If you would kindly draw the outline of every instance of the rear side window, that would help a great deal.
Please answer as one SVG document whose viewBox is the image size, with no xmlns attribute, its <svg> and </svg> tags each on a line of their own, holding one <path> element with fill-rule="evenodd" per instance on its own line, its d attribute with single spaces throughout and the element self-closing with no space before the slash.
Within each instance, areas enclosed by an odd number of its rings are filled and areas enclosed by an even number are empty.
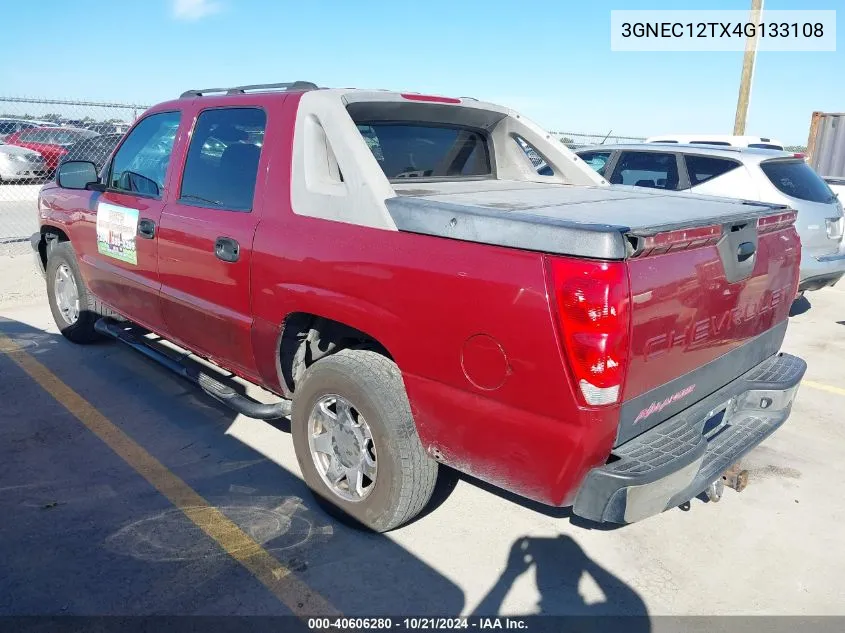
<svg viewBox="0 0 845 633">
<path fill-rule="evenodd" d="M 266 113 L 258 108 L 221 108 L 203 111 L 197 119 L 188 153 L 181 187 L 180 202 L 185 204 L 239 211 L 251 211 L 266 123 Z"/>
<path fill-rule="evenodd" d="M 726 159 L 702 156 L 685 155 L 684 158 L 690 181 L 691 186 L 698 185 L 736 169 L 740 164 L 735 161 Z"/>
<path fill-rule="evenodd" d="M 622 152 L 611 179 L 611 184 L 620 184 L 662 189 L 677 190 L 679 182 L 677 164 L 675 155 L 670 153 L 650 152 Z"/>
<path fill-rule="evenodd" d="M 822 203 L 830 202 L 834 197 L 833 192 L 824 181 L 813 169 L 802 160 L 771 160 L 760 163 L 761 169 L 774 186 L 783 193 L 789 196 L 803 200 Z"/>
<path fill-rule="evenodd" d="M 481 132 L 465 127 L 449 127 L 400 122 L 358 123 L 358 128 L 388 179 L 479 177 L 491 175 L 492 171 L 487 139 Z"/>
<path fill-rule="evenodd" d="M 108 186 L 111 189 L 153 197 L 160 197 L 164 183 L 180 118 L 180 112 L 167 112 L 150 115 L 139 122 L 125 140 L 115 155 L 110 171 Z"/>
<path fill-rule="evenodd" d="M 579 157 L 589 166 L 604 177 L 606 168 L 612 153 L 611 151 L 587 151 L 589 152 L 578 153 Z"/>
</svg>

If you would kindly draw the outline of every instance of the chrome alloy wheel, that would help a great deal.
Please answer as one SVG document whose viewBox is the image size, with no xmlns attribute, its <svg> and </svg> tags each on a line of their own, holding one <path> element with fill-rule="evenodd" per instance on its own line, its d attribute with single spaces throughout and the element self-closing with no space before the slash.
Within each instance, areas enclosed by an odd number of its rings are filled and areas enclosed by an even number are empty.
<svg viewBox="0 0 845 633">
<path fill-rule="evenodd" d="M 54 284 L 54 295 L 56 304 L 63 319 L 68 325 L 73 325 L 78 321 L 80 312 L 79 305 L 79 293 L 76 281 L 71 270 L 66 264 L 61 263 L 56 270 Z"/>
<path fill-rule="evenodd" d="M 346 399 L 337 395 L 326 395 L 319 399 L 313 407 L 308 420 L 308 440 L 311 457 L 321 478 L 334 494 L 347 501 L 358 502 L 366 498 L 374 489 L 377 473 L 377 456 L 371 430 L 361 413 Z"/>
</svg>

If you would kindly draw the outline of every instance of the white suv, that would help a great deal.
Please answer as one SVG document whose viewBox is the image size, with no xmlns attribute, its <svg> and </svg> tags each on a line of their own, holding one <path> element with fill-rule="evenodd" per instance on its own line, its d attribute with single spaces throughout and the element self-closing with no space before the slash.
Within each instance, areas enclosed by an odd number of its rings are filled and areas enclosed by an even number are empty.
<svg viewBox="0 0 845 633">
<path fill-rule="evenodd" d="M 802 255 L 799 291 L 814 290 L 833 285 L 845 274 L 845 249 L 842 204 L 828 185 L 805 161 L 803 155 L 764 149 L 673 144 L 642 143 L 625 145 L 606 145 L 579 149 L 576 154 L 614 185 L 629 185 L 679 191 L 787 205 L 798 212 L 796 227 L 802 241 Z"/>
</svg>

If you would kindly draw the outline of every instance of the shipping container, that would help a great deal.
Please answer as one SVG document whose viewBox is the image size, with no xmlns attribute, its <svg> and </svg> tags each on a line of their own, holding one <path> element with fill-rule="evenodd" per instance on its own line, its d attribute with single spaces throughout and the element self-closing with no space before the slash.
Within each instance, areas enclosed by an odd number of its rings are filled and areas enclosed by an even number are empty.
<svg viewBox="0 0 845 633">
<path fill-rule="evenodd" d="M 813 112 L 807 148 L 808 162 L 819 175 L 826 178 L 845 178 L 845 113 L 835 113 Z"/>
</svg>

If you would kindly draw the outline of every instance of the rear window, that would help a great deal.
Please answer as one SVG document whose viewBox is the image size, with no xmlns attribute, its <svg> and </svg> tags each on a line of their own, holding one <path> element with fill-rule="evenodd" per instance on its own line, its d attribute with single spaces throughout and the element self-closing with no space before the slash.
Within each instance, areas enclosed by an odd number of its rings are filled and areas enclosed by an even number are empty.
<svg viewBox="0 0 845 633">
<path fill-rule="evenodd" d="M 780 145 L 765 143 L 752 143 L 747 146 L 750 148 L 768 149 L 777 150 L 783 150 L 784 148 Z"/>
<path fill-rule="evenodd" d="M 438 126 L 401 122 L 358 123 L 358 128 L 388 179 L 479 177 L 487 176 L 492 174 L 488 143 L 485 135 L 471 128 Z"/>
<path fill-rule="evenodd" d="M 818 176 L 814 170 L 802 160 L 771 160 L 760 163 L 761 169 L 773 185 L 780 191 L 789 196 L 803 200 L 822 203 L 829 202 L 834 198 L 834 194 L 822 178 Z"/>
<path fill-rule="evenodd" d="M 738 162 L 726 159 L 702 156 L 685 155 L 684 158 L 689 176 L 690 182 L 692 186 L 701 184 L 711 179 L 722 175 L 731 171 L 739 166 Z"/>
<path fill-rule="evenodd" d="M 692 144 L 707 145 L 718 146 L 731 146 L 731 143 L 723 141 L 698 141 L 694 140 L 689 142 Z"/>
<path fill-rule="evenodd" d="M 49 140 L 50 134 L 50 130 L 33 129 L 22 132 L 19 137 L 19 140 L 23 142 L 45 142 Z"/>
</svg>

